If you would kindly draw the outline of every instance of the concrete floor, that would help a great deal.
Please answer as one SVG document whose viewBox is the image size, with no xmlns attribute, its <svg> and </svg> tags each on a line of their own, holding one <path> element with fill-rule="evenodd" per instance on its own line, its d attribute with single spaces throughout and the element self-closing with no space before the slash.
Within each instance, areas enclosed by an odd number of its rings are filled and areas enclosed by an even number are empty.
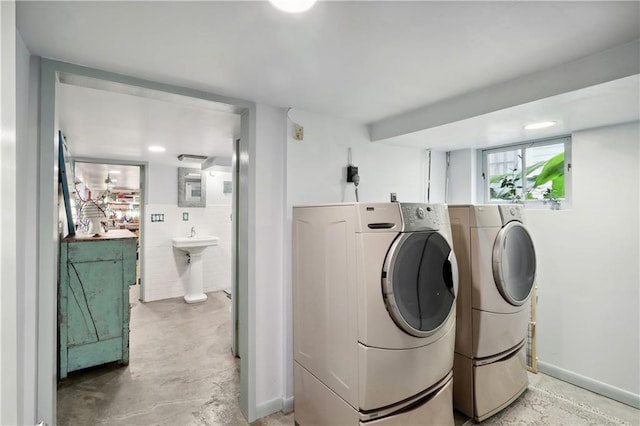
<svg viewBox="0 0 640 426">
<path fill-rule="evenodd" d="M 131 312 L 130 364 L 126 367 L 113 364 L 73 373 L 58 386 L 58 424 L 65 425 L 247 425 L 239 409 L 239 361 L 230 354 L 230 302 L 223 292 L 209 293 L 209 299 L 203 304 L 187 305 L 179 298 L 143 304 L 134 302 Z M 606 425 L 640 425 L 640 411 L 542 374 L 530 374 L 528 390 L 508 408 L 482 423 L 488 425 Z M 260 426 L 294 425 L 293 414 L 276 413 L 253 423 Z M 455 421 L 457 426 L 473 424 L 468 418 L 456 412 Z"/>
<path fill-rule="evenodd" d="M 230 301 L 223 292 L 210 293 L 207 302 L 200 304 L 188 305 L 180 298 L 147 303 L 134 303 L 131 311 L 130 362 L 127 367 L 111 364 L 70 374 L 58 387 L 58 425 L 247 425 L 239 409 L 239 360 L 233 357 L 230 351 Z M 253 423 L 257 425 L 293 425 L 293 414 L 278 413 Z"/>
</svg>

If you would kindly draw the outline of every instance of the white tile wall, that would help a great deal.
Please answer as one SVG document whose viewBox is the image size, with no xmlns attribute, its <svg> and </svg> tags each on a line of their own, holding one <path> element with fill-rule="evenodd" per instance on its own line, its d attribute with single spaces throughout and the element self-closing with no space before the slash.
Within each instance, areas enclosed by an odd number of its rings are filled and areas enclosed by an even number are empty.
<svg viewBox="0 0 640 426">
<path fill-rule="evenodd" d="M 172 247 L 172 238 L 176 236 L 188 236 L 193 225 L 198 235 L 213 235 L 219 237 L 219 245 L 207 248 L 203 254 L 204 292 L 208 292 L 231 288 L 231 205 L 212 205 L 205 208 L 182 208 L 175 205 L 159 204 L 150 204 L 145 207 L 145 232 L 141 239 L 142 253 L 145 264 L 145 269 L 143 279 L 145 302 L 183 296 L 189 279 L 189 272 L 186 253 Z M 151 214 L 164 214 L 165 222 L 150 222 Z M 189 212 L 189 221 L 182 221 L 182 212 Z"/>
</svg>

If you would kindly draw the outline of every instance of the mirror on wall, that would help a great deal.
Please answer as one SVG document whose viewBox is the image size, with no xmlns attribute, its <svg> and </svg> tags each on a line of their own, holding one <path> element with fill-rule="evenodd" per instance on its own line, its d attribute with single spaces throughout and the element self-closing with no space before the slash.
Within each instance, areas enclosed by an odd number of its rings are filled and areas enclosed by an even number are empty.
<svg viewBox="0 0 640 426">
<path fill-rule="evenodd" d="M 186 168 L 180 167 L 178 170 L 178 207 L 206 207 L 206 180 L 201 170 L 194 168 Z"/>
</svg>

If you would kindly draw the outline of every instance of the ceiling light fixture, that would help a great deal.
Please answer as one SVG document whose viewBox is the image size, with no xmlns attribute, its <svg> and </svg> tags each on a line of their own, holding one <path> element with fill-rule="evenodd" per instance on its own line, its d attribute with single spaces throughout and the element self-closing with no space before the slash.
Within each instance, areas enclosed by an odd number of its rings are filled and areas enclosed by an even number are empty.
<svg viewBox="0 0 640 426">
<path fill-rule="evenodd" d="M 541 129 L 554 126 L 557 123 L 554 121 L 546 121 L 542 122 L 538 122 L 529 124 L 524 126 L 524 129 L 529 130 Z"/>
<path fill-rule="evenodd" d="M 112 179 L 110 176 L 110 174 L 108 171 L 107 177 L 104 181 L 104 182 L 107 186 L 107 191 L 109 191 L 117 181 L 116 179 Z"/>
<path fill-rule="evenodd" d="M 149 151 L 156 152 L 165 152 L 166 150 L 166 148 L 159 146 L 149 146 L 148 149 Z"/>
<path fill-rule="evenodd" d="M 317 0 L 269 0 L 275 7 L 283 11 L 290 13 L 299 13 L 304 12 L 312 8 L 316 1 Z"/>
<path fill-rule="evenodd" d="M 184 160 L 190 161 L 194 161 L 201 162 L 207 159 L 208 158 L 207 156 L 188 154 L 181 154 L 177 157 L 179 161 L 186 161 Z"/>
</svg>

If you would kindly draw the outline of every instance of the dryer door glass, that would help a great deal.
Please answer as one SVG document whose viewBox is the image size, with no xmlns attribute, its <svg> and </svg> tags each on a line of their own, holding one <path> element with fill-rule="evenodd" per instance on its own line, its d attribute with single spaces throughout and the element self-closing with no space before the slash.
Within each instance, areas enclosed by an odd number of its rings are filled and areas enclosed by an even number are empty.
<svg viewBox="0 0 640 426">
<path fill-rule="evenodd" d="M 493 252 L 493 272 L 495 281 L 499 291 L 506 300 L 513 305 L 519 306 L 527 301 L 534 285 L 536 266 L 536 258 L 533 243 L 527 230 L 520 222 L 512 221 L 500 230 L 496 239 Z"/>
<path fill-rule="evenodd" d="M 457 286 L 457 265 L 451 248 L 442 235 L 436 232 L 418 232 L 401 234 L 392 246 L 387 256 L 383 273 L 383 291 L 387 308 L 397 325 L 406 332 L 417 337 L 425 337 L 435 332 L 447 319 L 454 305 Z"/>
</svg>

